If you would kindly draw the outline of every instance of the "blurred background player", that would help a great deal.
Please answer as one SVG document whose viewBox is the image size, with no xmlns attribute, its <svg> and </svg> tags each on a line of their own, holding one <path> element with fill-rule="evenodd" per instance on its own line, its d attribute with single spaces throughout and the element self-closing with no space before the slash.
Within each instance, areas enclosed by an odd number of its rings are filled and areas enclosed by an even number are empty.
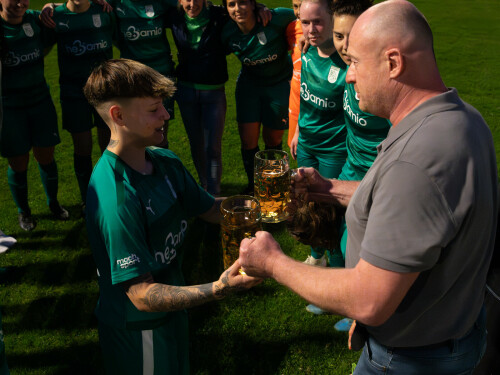
<svg viewBox="0 0 500 375">
<path fill-rule="evenodd" d="M 29 151 L 33 148 L 33 154 L 38 163 L 40 175 L 47 199 L 49 208 L 55 218 L 61 220 L 68 220 L 69 213 L 57 201 L 58 177 L 57 165 L 54 159 L 54 148 L 60 141 L 58 130 L 57 116 L 44 75 L 44 56 L 53 44 L 52 38 L 39 21 L 40 12 L 28 10 L 29 0 L 0 0 L 2 59 L 2 86 L 3 120 L 0 137 L 0 154 L 8 160 L 8 183 L 15 203 L 18 209 L 19 226 L 28 232 L 35 228 L 36 222 L 31 213 L 28 201 L 27 170 L 29 159 Z"/>
<path fill-rule="evenodd" d="M 148 65 L 167 77 L 172 77 L 174 72 L 174 63 L 172 59 L 170 46 L 165 32 L 165 18 L 168 12 L 173 10 L 178 4 L 176 0 L 112 0 L 108 2 L 104 0 L 94 0 L 101 5 L 105 11 L 114 12 L 117 26 L 117 39 L 121 57 L 135 60 Z M 55 3 L 45 5 L 50 9 L 42 13 L 42 20 L 47 27 L 56 27 L 51 17 Z M 172 120 L 174 117 L 174 98 L 168 98 L 164 104 Z M 156 146 L 168 148 L 167 134 L 168 130 L 168 119 L 164 127 L 165 136 L 161 144 Z"/>
<path fill-rule="evenodd" d="M 291 144 L 291 151 L 292 157 L 296 158 L 299 167 L 314 167 L 320 174 L 329 178 L 335 178 L 339 176 L 346 159 L 346 134 L 345 123 L 342 105 L 342 97 L 347 67 L 335 49 L 332 35 L 333 23 L 332 19 L 333 11 L 331 2 L 327 0 L 303 0 L 300 7 L 300 19 L 305 37 L 310 43 L 308 50 L 302 54 L 301 81 L 301 96 L 298 126 Z M 327 266 L 327 261 L 324 254 L 326 249 L 330 267 L 343 266 L 344 262 L 340 250 L 336 251 L 319 247 L 312 247 L 310 256 L 306 259 L 305 263 L 319 266 Z M 315 306 L 309 305 L 306 310 L 318 314 L 324 313 Z"/>
<path fill-rule="evenodd" d="M 167 13 L 167 27 L 171 28 L 173 37 L 178 51 L 178 64 L 176 68 L 176 75 L 178 82 L 176 98 L 190 144 L 192 158 L 202 187 L 213 195 L 220 195 L 222 170 L 222 136 L 225 124 L 226 106 L 225 83 L 228 79 L 228 74 L 225 49 L 221 41 L 221 33 L 224 26 L 229 20 L 227 13 L 223 7 L 213 5 L 205 0 L 179 0 L 180 7 Z"/>
<path fill-rule="evenodd" d="M 85 205 L 88 184 L 92 170 L 92 137 L 91 128 L 97 126 L 98 141 L 102 153 L 109 142 L 109 129 L 95 110 L 87 101 L 83 93 L 83 88 L 92 70 L 100 63 L 113 57 L 112 40 L 115 24 L 113 14 L 104 12 L 102 6 L 92 3 L 88 0 L 68 0 L 68 2 L 55 8 L 53 15 L 57 45 L 58 56 L 60 92 L 63 128 L 70 132 L 73 140 L 74 150 L 74 168 L 77 179 L 83 206 Z"/>
<path fill-rule="evenodd" d="M 290 82 L 289 111 L 288 115 L 289 117 L 288 145 L 290 146 L 294 136 L 297 125 L 300 108 L 300 84 L 301 62 L 301 50 L 298 42 L 303 38 L 303 34 L 302 27 L 299 16 L 300 10 L 301 0 L 293 0 L 292 2 L 294 13 L 297 19 L 289 24 L 286 31 L 293 66 L 293 71 L 292 78 Z"/>
<path fill-rule="evenodd" d="M 286 36 L 286 28 L 296 18 L 292 9 L 280 8 L 272 10 L 272 19 L 265 27 L 257 21 L 255 0 L 222 0 L 233 22 L 228 22 L 223 30 L 222 39 L 228 52 L 233 52 L 243 64 L 238 77 L 235 94 L 237 119 L 241 143 L 241 151 L 244 168 L 247 175 L 248 183 L 243 193 L 253 194 L 254 186 L 254 155 L 260 150 L 258 145 L 261 123 L 263 127 L 262 135 L 266 149 L 281 149 L 284 130 L 288 127 L 288 100 L 290 92 L 290 86 L 289 81 L 292 74 L 292 66 L 288 51 Z"/>
</svg>

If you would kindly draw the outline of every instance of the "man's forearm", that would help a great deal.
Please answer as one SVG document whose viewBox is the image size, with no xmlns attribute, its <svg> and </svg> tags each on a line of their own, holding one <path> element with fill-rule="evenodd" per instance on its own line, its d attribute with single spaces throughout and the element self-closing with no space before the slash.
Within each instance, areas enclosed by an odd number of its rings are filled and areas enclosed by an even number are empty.
<svg viewBox="0 0 500 375">
<path fill-rule="evenodd" d="M 340 205 L 344 207 L 347 207 L 355 191 L 359 185 L 360 181 L 347 181 L 334 179 L 330 179 L 330 184 L 327 191 L 321 192 L 309 192 L 309 199 L 313 201 L 322 202 L 332 202 Z"/>
<path fill-rule="evenodd" d="M 274 264 L 271 276 L 278 282 L 286 286 L 309 302 L 331 312 L 355 319 L 365 324 L 375 326 L 382 324 L 392 315 L 417 277 L 418 273 L 402 274 L 377 268 L 362 260 L 358 264 L 355 268 L 350 269 L 336 268 L 326 268 L 310 266 L 294 260 L 283 254 Z"/>
</svg>

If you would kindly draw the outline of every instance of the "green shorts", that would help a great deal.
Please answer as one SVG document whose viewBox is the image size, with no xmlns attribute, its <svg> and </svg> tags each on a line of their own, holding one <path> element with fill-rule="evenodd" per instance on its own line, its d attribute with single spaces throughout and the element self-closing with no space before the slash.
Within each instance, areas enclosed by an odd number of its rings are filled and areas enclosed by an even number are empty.
<svg viewBox="0 0 500 375">
<path fill-rule="evenodd" d="M 35 104 L 28 107 L 3 107 L 3 124 L 0 136 L 0 154 L 4 157 L 13 157 L 23 155 L 29 152 L 32 147 L 51 147 L 60 143 L 56 111 L 50 95 Z"/>
<path fill-rule="evenodd" d="M 290 87 L 289 81 L 285 80 L 271 86 L 264 86 L 255 84 L 252 80 L 244 77 L 240 75 L 237 80 L 235 94 L 236 101 L 237 123 L 243 123 L 260 122 L 263 126 L 277 130 L 283 130 L 288 129 L 288 110 Z"/>
<path fill-rule="evenodd" d="M 61 98 L 62 120 L 62 128 L 72 133 L 79 133 L 89 131 L 95 126 L 99 128 L 107 128 L 106 124 L 92 106 L 83 98 Z"/>
<path fill-rule="evenodd" d="M 164 325 L 158 328 L 150 330 L 140 330 L 118 329 L 99 322 L 99 337 L 106 374 L 127 375 L 161 375 L 174 374 L 185 375 L 189 374 L 189 352 L 187 312 L 183 311 L 179 313 L 171 314 L 172 318 Z"/>
</svg>

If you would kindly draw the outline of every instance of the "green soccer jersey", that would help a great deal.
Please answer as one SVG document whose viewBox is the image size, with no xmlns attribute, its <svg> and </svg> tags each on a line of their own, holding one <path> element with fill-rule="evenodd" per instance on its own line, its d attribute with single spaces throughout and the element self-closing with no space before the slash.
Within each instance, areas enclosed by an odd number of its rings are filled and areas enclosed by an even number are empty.
<svg viewBox="0 0 500 375">
<path fill-rule="evenodd" d="M 61 98 L 74 97 L 84 98 L 82 90 L 93 68 L 102 62 L 113 57 L 112 40 L 114 25 L 114 16 L 103 11 L 100 5 L 91 3 L 90 8 L 82 13 L 76 13 L 69 11 L 65 3 L 55 9 L 53 18 L 56 25 L 55 30 L 58 49 L 58 61 L 60 73 Z"/>
<path fill-rule="evenodd" d="M 44 77 L 44 49 L 53 45 L 54 41 L 52 35 L 47 29 L 43 28 L 39 19 L 40 11 L 27 10 L 24 16 L 21 24 L 15 25 L 9 24 L 0 18 L 0 24 L 3 29 L 4 45 L 6 50 L 2 59 L 2 91 L 3 105 L 9 107 L 25 107 L 30 104 L 44 100 L 50 93 Z"/>
<path fill-rule="evenodd" d="M 342 105 L 342 97 L 347 67 L 336 51 L 328 58 L 319 56 L 317 48 L 311 46 L 302 57 L 300 99 L 300 110 L 298 122 L 299 130 L 299 145 L 309 152 L 342 156 L 346 154 L 346 134 L 345 123 Z"/>
<path fill-rule="evenodd" d="M 352 175 L 355 180 L 361 180 L 373 163 L 377 155 L 376 147 L 385 139 L 391 126 L 390 121 L 364 112 L 359 108 L 359 100 L 353 84 L 346 83 L 344 91 L 343 102 L 344 113 L 347 129 L 347 158 L 348 164 L 351 170 L 347 175 Z"/>
<path fill-rule="evenodd" d="M 177 6 L 177 0 L 113 0 L 108 2 L 114 9 L 118 25 L 118 41 L 121 57 L 135 60 L 143 63 L 153 68 L 164 75 L 171 75 L 173 72 L 174 64 L 172 59 L 170 47 L 166 36 L 165 25 L 165 15 L 171 7 Z"/>
<path fill-rule="evenodd" d="M 142 329 L 152 329 L 165 323 L 171 315 L 181 312 L 142 312 L 137 310 L 126 295 L 120 283 L 144 274 L 151 272 L 156 282 L 172 285 L 184 285 L 180 259 L 181 246 L 186 234 L 189 218 L 204 213 L 212 207 L 214 199 L 200 187 L 175 155 L 170 150 L 156 149 L 146 149 L 146 156 L 153 163 L 154 171 L 152 175 L 143 175 L 130 168 L 116 155 L 106 150 L 94 169 L 89 185 L 86 206 L 87 228 L 89 241 L 98 270 L 100 298 L 95 312 L 99 320 L 115 328 Z"/>
<path fill-rule="evenodd" d="M 292 70 L 292 64 L 291 59 L 288 54 L 288 47 L 286 37 L 286 29 L 289 23 L 296 19 L 292 10 L 285 8 L 277 8 L 272 11 L 272 19 L 266 27 L 259 23 L 247 34 L 242 33 L 235 22 L 228 22 L 223 29 L 221 38 L 223 43 L 226 47 L 228 53 L 232 52 L 238 57 L 242 64 L 241 75 L 259 85 L 268 86 L 273 85 L 283 80 L 291 78 Z"/>
</svg>

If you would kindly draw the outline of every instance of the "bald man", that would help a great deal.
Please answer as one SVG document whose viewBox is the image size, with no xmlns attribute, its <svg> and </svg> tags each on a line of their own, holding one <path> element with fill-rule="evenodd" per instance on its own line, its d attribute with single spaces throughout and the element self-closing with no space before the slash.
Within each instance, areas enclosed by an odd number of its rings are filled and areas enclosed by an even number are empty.
<svg viewBox="0 0 500 375">
<path fill-rule="evenodd" d="M 493 250 L 497 200 L 497 169 L 491 132 L 479 113 L 459 98 L 456 89 L 446 87 L 440 76 L 433 50 L 431 30 L 423 15 L 409 1 L 385 1 L 369 9 L 358 18 L 351 32 L 347 52 L 352 61 L 345 81 L 354 84 L 361 110 L 390 120 L 393 125 L 386 140 L 378 147 L 378 157 L 360 184 L 324 179 L 311 169 L 301 169 L 294 180 L 295 194 L 319 200 L 335 200 L 348 206 L 346 216 L 348 232 L 346 270 L 310 267 L 286 256 L 268 232 L 258 232 L 255 238 L 242 241 L 240 251 L 240 262 L 248 275 L 273 278 L 315 305 L 334 313 L 356 319 L 358 323 L 353 338 L 365 338 L 363 351 L 354 374 L 471 374 L 481 357 L 485 346 L 485 315 L 483 305 L 486 277 Z"/>
</svg>

